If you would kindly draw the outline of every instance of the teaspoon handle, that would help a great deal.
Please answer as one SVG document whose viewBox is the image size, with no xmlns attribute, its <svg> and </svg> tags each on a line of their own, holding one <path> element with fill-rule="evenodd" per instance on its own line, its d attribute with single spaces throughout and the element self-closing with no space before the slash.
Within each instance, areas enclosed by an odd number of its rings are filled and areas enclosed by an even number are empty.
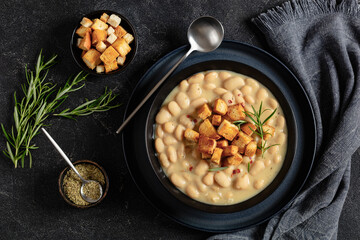
<svg viewBox="0 0 360 240">
<path fill-rule="evenodd" d="M 70 160 L 63 151 L 60 147 L 50 135 L 44 128 L 41 128 L 41 129 L 53 145 L 63 158 L 74 171 L 79 177 L 83 182 L 86 182 L 86 180 L 82 178 L 82 177 L 74 166 Z"/>
<path fill-rule="evenodd" d="M 116 132 L 118 135 L 128 123 L 134 116 L 138 111 L 146 102 L 152 95 L 160 86 L 171 74 L 194 50 L 192 47 L 191 47 L 185 55 L 181 58 L 178 61 L 164 76 L 163 78 L 158 81 L 158 82 L 146 96 L 140 103 L 126 119 L 119 128 Z"/>
</svg>

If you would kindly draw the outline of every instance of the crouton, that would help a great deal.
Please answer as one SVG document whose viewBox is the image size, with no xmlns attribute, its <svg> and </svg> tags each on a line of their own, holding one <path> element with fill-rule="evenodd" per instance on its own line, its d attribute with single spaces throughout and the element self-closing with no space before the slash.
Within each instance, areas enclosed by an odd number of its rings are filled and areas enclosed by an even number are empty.
<svg viewBox="0 0 360 240">
<path fill-rule="evenodd" d="M 243 154 L 249 157 L 253 156 L 256 152 L 257 148 L 257 144 L 256 141 L 252 141 L 248 143 L 245 148 L 245 154 Z"/>
<path fill-rule="evenodd" d="M 104 65 L 99 65 L 97 66 L 96 67 L 96 72 L 99 73 L 103 73 L 105 70 Z"/>
<path fill-rule="evenodd" d="M 124 57 L 120 56 L 117 58 L 117 63 L 122 66 L 124 65 L 126 59 L 125 55 Z"/>
<path fill-rule="evenodd" d="M 82 38 L 78 38 L 77 41 L 77 47 L 79 47 L 82 40 Z"/>
<path fill-rule="evenodd" d="M 199 129 L 200 136 L 201 135 L 203 135 L 213 139 L 217 140 L 221 138 L 217 133 L 215 128 L 214 127 L 207 118 L 200 124 Z"/>
<path fill-rule="evenodd" d="M 244 112 L 244 109 L 241 104 L 235 104 L 237 105 L 229 106 L 227 112 L 227 116 L 233 121 L 241 120 L 245 119 L 246 116 Z"/>
<path fill-rule="evenodd" d="M 123 27 L 119 26 L 118 26 L 114 28 L 116 29 L 115 30 L 114 34 L 119 38 L 123 38 L 127 33 L 127 32 Z"/>
<path fill-rule="evenodd" d="M 247 144 L 253 140 L 254 139 L 243 132 L 241 131 L 240 130 L 238 134 L 232 142 L 231 145 L 234 145 L 238 147 L 239 148 L 238 151 L 240 154 L 243 154 L 245 150 Z"/>
<path fill-rule="evenodd" d="M 82 22 L 81 20 L 80 24 L 85 27 L 89 27 L 92 26 L 93 23 L 89 18 L 83 17 Z"/>
<path fill-rule="evenodd" d="M 219 126 L 221 123 L 222 118 L 221 115 L 213 115 L 212 118 L 212 125 L 217 126 Z"/>
<path fill-rule="evenodd" d="M 106 74 L 107 73 L 108 73 L 112 71 L 117 70 L 119 68 L 117 62 L 115 61 L 114 61 L 109 64 L 104 63 L 106 64 L 104 64 Z"/>
<path fill-rule="evenodd" d="M 104 30 L 99 30 L 97 29 L 92 32 L 92 44 L 95 45 L 99 42 L 104 41 L 107 39 L 107 32 Z"/>
<path fill-rule="evenodd" d="M 210 154 L 212 155 L 216 147 L 216 142 L 215 140 L 202 135 L 200 135 L 199 140 L 198 147 L 198 151 L 202 153 Z"/>
<path fill-rule="evenodd" d="M 223 120 L 219 127 L 218 126 L 217 133 L 222 136 L 226 139 L 230 141 L 232 141 L 236 135 L 237 135 L 239 131 L 237 126 L 233 124 L 226 120 Z"/>
<path fill-rule="evenodd" d="M 101 51 L 101 53 L 105 51 L 107 47 L 105 43 L 101 41 L 96 44 L 96 48 L 100 53 Z"/>
<path fill-rule="evenodd" d="M 89 31 L 88 33 L 87 31 L 83 39 L 80 41 L 79 46 L 80 49 L 87 51 L 91 48 L 91 39 Z"/>
<path fill-rule="evenodd" d="M 211 157 L 210 161 L 218 165 L 220 165 L 221 158 L 223 150 L 224 149 L 219 148 L 215 148 L 214 152 Z"/>
<path fill-rule="evenodd" d="M 124 38 L 125 40 L 128 44 L 132 44 L 131 43 L 134 39 L 133 35 L 129 33 L 127 33 L 123 36 L 123 40 Z"/>
<path fill-rule="evenodd" d="M 113 62 L 115 61 L 116 63 L 116 59 L 119 55 L 118 52 L 111 46 L 109 47 L 101 54 L 100 58 L 104 63 L 109 65 Z"/>
<path fill-rule="evenodd" d="M 224 161 L 224 166 L 228 166 L 233 165 L 237 166 L 238 165 L 242 162 L 243 158 L 242 157 L 239 153 L 236 153 L 236 154 L 230 157 L 227 157 Z"/>
<path fill-rule="evenodd" d="M 76 30 L 76 34 L 82 38 L 85 36 L 86 32 L 92 33 L 90 32 L 92 31 L 91 28 L 82 26 L 81 26 Z"/>
<path fill-rule="evenodd" d="M 198 142 L 199 138 L 199 133 L 189 128 L 187 128 L 184 133 L 184 136 L 187 141 L 194 142 Z"/>
<path fill-rule="evenodd" d="M 109 15 L 105 13 L 104 12 L 100 18 L 100 20 L 104 22 L 105 23 L 107 23 L 108 18 L 109 20 Z"/>
<path fill-rule="evenodd" d="M 207 103 L 204 104 L 200 107 L 197 109 L 198 117 L 204 120 L 210 116 L 212 112 Z"/>
<path fill-rule="evenodd" d="M 114 14 L 111 14 L 107 21 L 107 23 L 114 27 L 114 28 L 118 26 L 120 24 L 121 20 L 122 19 L 118 16 Z"/>
<path fill-rule="evenodd" d="M 110 35 L 116 32 L 115 31 L 115 30 L 111 27 L 110 26 L 107 30 L 107 34 Z"/>
<path fill-rule="evenodd" d="M 81 54 L 81 58 L 82 57 L 85 55 L 87 51 L 83 50 Z"/>
<path fill-rule="evenodd" d="M 263 139 L 266 140 L 273 136 L 275 131 L 275 128 L 269 125 L 263 125 L 262 127 L 264 135 Z"/>
<path fill-rule="evenodd" d="M 227 146 L 223 148 L 223 151 L 222 156 L 225 157 L 232 156 L 236 154 L 237 152 L 238 154 L 238 147 L 234 145 L 229 145 L 231 146 Z"/>
<path fill-rule="evenodd" d="M 213 110 L 214 112 L 221 115 L 225 115 L 227 113 L 228 107 L 226 103 L 223 99 L 218 98 L 218 99 L 215 100 Z"/>
<path fill-rule="evenodd" d="M 107 42 L 111 44 L 112 44 L 117 40 L 117 36 L 113 33 L 111 34 L 107 37 Z"/>
<path fill-rule="evenodd" d="M 92 29 L 94 30 L 98 29 L 99 30 L 106 30 L 108 29 L 108 25 L 99 19 L 94 19 L 94 23 L 91 26 Z"/>
<path fill-rule="evenodd" d="M 123 57 L 127 55 L 131 50 L 131 47 L 127 44 L 125 40 L 121 38 L 118 38 L 112 45 L 113 48 Z"/>
<path fill-rule="evenodd" d="M 228 141 L 224 139 L 222 140 L 217 141 L 217 147 L 219 148 L 223 148 L 227 146 L 228 146 Z"/>
<path fill-rule="evenodd" d="M 201 158 L 204 159 L 209 159 L 213 156 L 211 154 L 203 153 L 201 153 Z"/>
<path fill-rule="evenodd" d="M 242 124 L 240 127 L 243 132 L 250 136 L 252 135 L 255 130 L 256 132 L 256 126 L 254 124 L 247 122 L 249 123 Z"/>
<path fill-rule="evenodd" d="M 100 57 L 101 53 L 94 49 L 90 49 L 90 50 L 86 52 L 82 58 L 85 63 L 90 69 L 94 69 L 95 67 L 101 63 Z"/>
</svg>

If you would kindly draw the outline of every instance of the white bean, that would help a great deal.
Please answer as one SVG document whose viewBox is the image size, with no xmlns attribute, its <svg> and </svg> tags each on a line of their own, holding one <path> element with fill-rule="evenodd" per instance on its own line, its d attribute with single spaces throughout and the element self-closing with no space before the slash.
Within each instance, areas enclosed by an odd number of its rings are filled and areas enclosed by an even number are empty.
<svg viewBox="0 0 360 240">
<path fill-rule="evenodd" d="M 216 172 L 214 176 L 215 181 L 220 185 L 220 186 L 225 188 L 230 186 L 231 184 L 231 179 L 222 171 L 218 171 L 220 172 Z"/>
<path fill-rule="evenodd" d="M 242 87 L 241 90 L 242 94 L 245 95 L 250 95 L 252 92 L 252 87 L 248 85 L 246 85 Z"/>
<path fill-rule="evenodd" d="M 281 162 L 282 158 L 281 160 L 281 155 L 277 154 L 273 157 L 274 164 L 275 162 L 276 164 L 280 162 Z"/>
<path fill-rule="evenodd" d="M 207 190 L 207 186 L 198 179 L 197 178 L 196 183 L 197 187 L 200 191 L 201 192 L 205 192 Z"/>
<path fill-rule="evenodd" d="M 271 98 L 269 98 L 268 101 L 269 106 L 274 109 L 278 107 L 278 103 L 275 99 Z"/>
<path fill-rule="evenodd" d="M 230 92 L 228 92 L 224 94 L 223 93 L 222 98 L 227 104 L 229 106 L 235 105 L 236 101 L 235 103 L 235 98 L 233 94 Z"/>
<path fill-rule="evenodd" d="M 164 151 L 165 147 L 162 139 L 160 138 L 156 138 L 155 143 L 155 148 L 158 153 L 160 153 Z"/>
<path fill-rule="evenodd" d="M 251 96 L 248 95 L 244 97 L 245 100 L 248 104 L 253 105 L 255 102 L 254 98 Z"/>
<path fill-rule="evenodd" d="M 235 188 L 240 189 L 245 189 L 249 188 L 250 185 L 250 181 L 249 174 L 246 173 L 242 176 L 238 176 L 235 183 Z"/>
<path fill-rule="evenodd" d="M 156 136 L 162 138 L 164 136 L 164 132 L 161 126 L 162 125 L 157 125 L 156 130 Z"/>
<path fill-rule="evenodd" d="M 162 108 L 159 112 L 156 117 L 156 121 L 158 124 L 162 124 L 170 120 L 171 118 L 171 114 L 164 108 Z"/>
<path fill-rule="evenodd" d="M 186 115 L 182 115 L 179 120 L 181 124 L 182 124 L 187 128 L 193 129 L 194 125 L 194 122 Z"/>
<path fill-rule="evenodd" d="M 184 136 L 184 131 L 186 130 L 184 126 L 180 124 L 176 127 L 175 132 L 174 134 L 176 139 L 180 141 L 182 141 Z"/>
<path fill-rule="evenodd" d="M 176 116 L 180 114 L 181 110 L 181 109 L 177 102 L 173 101 L 171 101 L 170 103 L 169 101 L 168 108 L 170 113 L 174 116 Z"/>
<path fill-rule="evenodd" d="M 161 153 L 159 157 L 159 159 L 161 164 L 164 168 L 168 168 L 170 164 L 168 160 L 168 158 L 166 154 L 165 153 Z"/>
<path fill-rule="evenodd" d="M 173 163 L 177 161 L 177 154 L 176 150 L 173 146 L 169 146 L 171 147 L 168 147 L 167 152 L 168 158 L 172 163 L 173 161 Z"/>
<path fill-rule="evenodd" d="M 166 122 L 163 126 L 163 127 L 165 131 L 165 132 L 169 133 L 173 133 L 175 129 L 176 125 L 176 123 L 172 121 L 168 122 Z"/>
<path fill-rule="evenodd" d="M 285 123 L 285 118 L 282 116 L 278 116 L 276 123 L 276 126 L 281 129 L 284 127 Z"/>
<path fill-rule="evenodd" d="M 186 189 L 186 193 L 192 198 L 198 198 L 199 196 L 199 192 L 197 188 L 193 184 L 189 184 Z"/>
<path fill-rule="evenodd" d="M 185 145 L 182 143 L 178 146 L 177 153 L 179 159 L 184 159 L 186 155 L 185 154 Z"/>
<path fill-rule="evenodd" d="M 164 137 L 163 143 L 164 141 L 165 145 L 169 146 L 177 143 L 177 141 L 173 136 L 167 135 Z"/>
<path fill-rule="evenodd" d="M 183 176 L 186 181 L 190 182 L 191 180 L 191 176 L 189 172 L 183 172 L 182 176 Z"/>
<path fill-rule="evenodd" d="M 243 86 L 245 85 L 244 79 L 242 77 L 236 76 L 234 77 L 232 77 L 224 82 L 224 88 L 230 91 L 231 91 L 237 88 L 238 89 Z"/>
<path fill-rule="evenodd" d="M 202 97 L 198 98 L 192 101 L 191 103 L 191 107 L 197 108 L 204 104 L 208 102 L 206 98 Z"/>
<path fill-rule="evenodd" d="M 194 171 L 196 175 L 201 176 L 205 175 L 209 168 L 209 166 L 207 162 L 208 161 L 202 160 L 196 165 L 198 166 L 196 166 Z"/>
<path fill-rule="evenodd" d="M 223 170 L 225 173 L 226 174 L 230 176 L 231 176 L 232 173 L 235 167 L 232 165 L 227 168 L 228 169 Z"/>
<path fill-rule="evenodd" d="M 202 179 L 203 183 L 207 185 L 208 186 L 209 186 L 213 185 L 214 181 L 214 173 L 212 172 L 210 172 L 206 174 Z"/>
<path fill-rule="evenodd" d="M 183 80 L 179 85 L 179 87 L 180 91 L 181 91 L 185 92 L 189 86 L 189 84 L 187 80 Z"/>
<path fill-rule="evenodd" d="M 234 195 L 232 192 L 229 192 L 225 194 L 225 198 L 228 199 L 232 199 Z"/>
<path fill-rule="evenodd" d="M 245 80 L 247 85 L 251 86 L 253 89 L 253 90 L 257 90 L 259 87 L 259 85 L 257 81 L 251 78 L 246 78 Z"/>
<path fill-rule="evenodd" d="M 194 75 L 188 79 L 189 84 L 198 83 L 202 83 L 204 79 L 204 74 L 200 73 Z"/>
<path fill-rule="evenodd" d="M 213 83 L 216 82 L 216 81 L 219 77 L 217 72 L 210 72 L 206 74 L 205 77 L 205 82 L 209 83 Z"/>
<path fill-rule="evenodd" d="M 278 133 L 278 135 L 275 142 L 278 144 L 280 144 L 280 145 L 284 143 L 286 139 L 286 137 L 285 133 Z"/>
<path fill-rule="evenodd" d="M 244 156 L 243 159 L 242 163 L 247 164 L 252 160 L 247 156 Z"/>
<path fill-rule="evenodd" d="M 271 159 L 265 159 L 264 162 L 265 166 L 269 166 L 272 162 Z"/>
<path fill-rule="evenodd" d="M 185 179 L 180 175 L 176 173 L 173 173 L 170 178 L 170 179 L 174 185 L 180 188 L 183 188 L 186 184 L 187 183 Z"/>
<path fill-rule="evenodd" d="M 260 172 L 264 169 L 265 169 L 265 165 L 263 161 L 259 160 L 256 160 L 252 165 L 250 170 L 250 174 L 253 176 L 257 175 Z"/>
<path fill-rule="evenodd" d="M 202 93 L 202 89 L 199 84 L 195 83 L 197 84 L 191 84 L 189 88 L 188 92 L 187 92 L 190 99 L 194 99 L 200 97 Z"/>
<path fill-rule="evenodd" d="M 271 154 L 275 154 L 279 152 L 279 146 L 277 145 L 275 146 L 273 146 L 268 149 L 269 153 Z"/>
<path fill-rule="evenodd" d="M 259 179 L 254 182 L 254 187 L 257 189 L 262 189 L 264 187 L 264 183 L 265 183 L 264 179 Z"/>
<path fill-rule="evenodd" d="M 261 101 L 263 101 L 268 97 L 268 93 L 266 89 L 262 88 L 260 89 L 259 89 L 256 95 L 257 99 Z"/>
<path fill-rule="evenodd" d="M 232 75 L 228 72 L 224 71 L 226 72 L 221 72 L 219 73 L 219 77 L 221 80 L 225 80 L 231 77 Z"/>
<path fill-rule="evenodd" d="M 176 101 L 181 108 L 184 109 L 188 108 L 190 104 L 190 100 L 186 93 L 182 92 L 179 92 L 176 97 Z"/>
<path fill-rule="evenodd" d="M 204 87 L 206 90 L 212 90 L 216 88 L 216 85 L 211 83 L 207 84 L 205 84 Z"/>
<path fill-rule="evenodd" d="M 170 165 L 166 170 L 168 176 L 172 176 L 170 175 L 172 174 L 176 171 L 177 167 L 176 164 L 170 164 Z"/>
<path fill-rule="evenodd" d="M 226 89 L 219 87 L 217 88 L 216 88 L 213 90 L 215 94 L 219 95 L 220 96 L 226 93 L 228 91 Z"/>
</svg>

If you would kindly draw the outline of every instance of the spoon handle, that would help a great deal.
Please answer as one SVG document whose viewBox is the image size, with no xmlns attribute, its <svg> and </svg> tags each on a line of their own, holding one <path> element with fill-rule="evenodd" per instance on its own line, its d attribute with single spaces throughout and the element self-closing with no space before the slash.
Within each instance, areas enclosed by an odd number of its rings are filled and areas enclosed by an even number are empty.
<svg viewBox="0 0 360 240">
<path fill-rule="evenodd" d="M 181 58 L 178 61 L 165 75 L 153 88 L 140 103 L 127 118 L 122 124 L 116 132 L 118 135 L 128 123 L 134 116 L 138 111 L 146 102 L 152 95 L 160 86 L 171 74 L 194 50 L 192 47 L 191 47 L 185 55 Z"/>
<path fill-rule="evenodd" d="M 41 129 L 53 145 L 63 158 L 74 171 L 79 177 L 83 182 L 86 182 L 86 180 L 82 178 L 82 177 L 74 166 L 70 160 L 59 146 L 46 130 L 43 128 L 41 128 Z"/>
</svg>

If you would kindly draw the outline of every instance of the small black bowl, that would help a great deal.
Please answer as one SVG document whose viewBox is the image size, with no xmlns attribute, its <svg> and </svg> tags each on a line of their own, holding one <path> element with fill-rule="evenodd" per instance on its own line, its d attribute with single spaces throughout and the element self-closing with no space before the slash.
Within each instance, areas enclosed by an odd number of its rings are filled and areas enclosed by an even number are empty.
<svg viewBox="0 0 360 240">
<path fill-rule="evenodd" d="M 101 10 L 95 11 L 90 13 L 83 16 L 79 19 L 75 28 L 74 28 L 70 42 L 70 47 L 72 55 L 75 61 L 78 65 L 81 68 L 85 71 L 91 74 L 99 76 L 105 76 L 110 75 L 124 71 L 133 60 L 136 54 L 137 50 L 138 41 L 137 40 L 137 35 L 135 29 L 128 19 L 122 15 L 116 12 L 108 10 Z M 100 18 L 103 13 L 105 13 L 109 15 L 114 14 L 120 17 L 121 21 L 120 25 L 129 33 L 133 35 L 134 39 L 132 43 L 130 44 L 131 50 L 126 56 L 126 59 L 124 65 L 119 67 L 117 70 L 112 71 L 108 73 L 97 73 L 95 69 L 93 70 L 87 67 L 87 66 L 82 59 L 81 55 L 83 50 L 77 47 L 77 39 L 80 37 L 76 34 L 76 30 L 82 25 L 80 23 L 83 17 L 91 19 Z"/>
<path fill-rule="evenodd" d="M 245 64 L 237 62 L 224 60 L 213 60 L 211 61 L 201 62 L 184 69 L 163 84 L 158 91 L 153 101 L 149 111 L 146 123 L 146 146 L 148 157 L 155 173 L 161 183 L 172 195 L 183 203 L 191 207 L 204 212 L 213 213 L 231 213 L 236 212 L 250 208 L 265 200 L 279 187 L 286 175 L 292 163 L 297 147 L 297 129 L 293 111 L 284 95 L 276 84 L 268 77 L 258 70 Z M 254 78 L 268 88 L 278 101 L 281 106 L 286 117 L 286 122 L 288 130 L 288 143 L 287 152 L 281 169 L 276 177 L 268 186 L 255 196 L 245 201 L 231 205 L 212 205 L 197 201 L 189 197 L 173 185 L 163 170 L 157 157 L 154 144 L 155 128 L 155 118 L 162 105 L 163 102 L 170 92 L 184 79 L 186 79 L 196 73 L 209 70 L 226 70 L 236 72 Z"/>
</svg>

